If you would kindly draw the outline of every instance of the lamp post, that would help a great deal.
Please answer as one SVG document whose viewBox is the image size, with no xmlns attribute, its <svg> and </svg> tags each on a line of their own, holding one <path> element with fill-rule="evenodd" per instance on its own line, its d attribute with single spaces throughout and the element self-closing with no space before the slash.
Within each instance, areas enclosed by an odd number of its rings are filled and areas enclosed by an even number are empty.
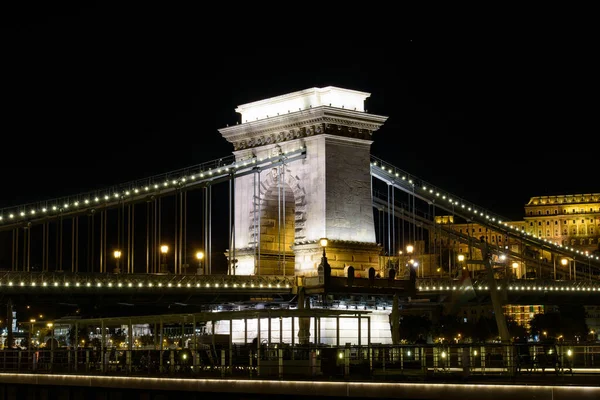
<svg viewBox="0 0 600 400">
<path fill-rule="evenodd" d="M 33 338 L 33 334 L 34 324 L 36 321 L 35 319 L 30 319 L 30 324 L 29 335 L 28 351 L 30 355 L 29 358 L 31 358 L 31 352 L 33 344 L 32 342 Z"/>
<path fill-rule="evenodd" d="M 500 263 L 503 264 L 504 264 L 504 276 L 505 280 L 507 280 L 508 272 L 508 265 L 507 258 L 505 254 L 500 254 L 498 258 Z"/>
<path fill-rule="evenodd" d="M 320 238 L 319 242 L 322 248 L 322 255 L 321 262 L 318 268 L 318 272 L 320 279 L 319 279 L 326 289 L 328 287 L 330 279 L 331 271 L 330 265 L 328 264 L 326 254 L 326 248 L 328 244 L 328 238 Z M 322 295 L 322 302 L 325 306 L 327 295 L 325 291 Z"/>
<path fill-rule="evenodd" d="M 561 258 L 561 260 L 560 261 L 562 266 L 565 267 L 569 264 L 569 261 L 567 258 Z M 570 264 L 569 267 L 569 279 L 571 279 L 571 271 Z"/>
<path fill-rule="evenodd" d="M 197 253 L 196 251 L 196 257 L 199 263 L 197 273 L 197 275 L 204 275 L 204 272 L 202 266 L 202 261 L 204 257 L 204 253 L 202 251 L 198 251 Z"/>
<path fill-rule="evenodd" d="M 54 358 L 54 333 L 53 324 L 54 323 L 51 322 L 47 323 L 47 326 L 50 331 L 51 335 L 51 339 L 50 340 L 51 344 L 50 365 L 51 369 L 52 367 L 52 366 Z"/>
<path fill-rule="evenodd" d="M 517 271 L 517 270 L 519 266 L 518 262 L 514 261 L 511 265 L 513 270 L 513 273 L 516 278 L 518 278 Z"/>
<path fill-rule="evenodd" d="M 322 258 L 326 259 L 326 247 L 328 244 L 328 239 L 326 238 L 321 238 L 319 242 L 321 246 L 323 251 L 322 256 Z"/>
<path fill-rule="evenodd" d="M 115 250 L 113 253 L 113 255 L 116 261 L 116 266 L 113 272 L 117 274 L 120 273 L 120 262 L 121 254 L 122 254 L 120 250 Z"/>
<path fill-rule="evenodd" d="M 461 269 L 465 269 L 464 263 L 465 257 L 465 255 L 463 254 L 459 254 L 457 257 L 459 264 L 461 268 Z"/>
<path fill-rule="evenodd" d="M 331 271 L 328 263 L 327 262 L 327 254 L 325 253 L 325 249 L 330 241 L 326 238 L 321 238 L 320 240 L 319 238 L 319 243 L 323 249 L 323 255 L 321 258 L 321 262 L 319 265 L 319 271 L 323 270 L 323 276 L 325 277 L 325 281 L 327 281 L 327 275 L 331 273 Z"/>
<path fill-rule="evenodd" d="M 238 259 L 235 258 L 231 260 L 232 275 L 236 275 Z"/>
<path fill-rule="evenodd" d="M 169 250 L 169 246 L 167 245 L 161 245 L 160 249 L 162 256 L 162 258 L 160 266 L 160 270 L 163 274 L 168 272 L 167 259 L 167 254 Z"/>
<path fill-rule="evenodd" d="M 414 246 L 410 244 L 406 246 L 406 252 L 409 258 L 406 266 L 409 268 L 409 275 L 410 277 L 410 272 L 412 272 L 412 267 L 413 267 L 415 263 L 414 259 L 412 259 L 412 255 L 414 251 Z"/>
</svg>

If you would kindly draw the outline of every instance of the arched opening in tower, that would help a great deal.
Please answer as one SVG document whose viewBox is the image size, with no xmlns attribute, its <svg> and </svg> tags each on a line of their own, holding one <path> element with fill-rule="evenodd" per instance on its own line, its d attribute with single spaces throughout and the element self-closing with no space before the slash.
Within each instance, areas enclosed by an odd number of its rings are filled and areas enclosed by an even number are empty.
<svg viewBox="0 0 600 400">
<path fill-rule="evenodd" d="M 261 203 L 260 222 L 260 257 L 259 259 L 261 275 L 294 275 L 294 253 L 292 249 L 295 239 L 295 204 L 294 193 L 288 185 L 272 186 L 264 195 Z"/>
</svg>

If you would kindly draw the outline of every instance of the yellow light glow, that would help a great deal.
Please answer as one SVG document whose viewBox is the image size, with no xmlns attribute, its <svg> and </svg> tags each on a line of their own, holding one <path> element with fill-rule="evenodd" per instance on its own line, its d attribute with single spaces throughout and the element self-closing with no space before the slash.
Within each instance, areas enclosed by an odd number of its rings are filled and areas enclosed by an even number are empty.
<svg viewBox="0 0 600 400">
<path fill-rule="evenodd" d="M 204 256 L 204 253 L 202 251 L 198 251 L 196 254 L 196 257 L 198 260 L 202 260 Z"/>
<path fill-rule="evenodd" d="M 319 242 L 322 247 L 326 247 L 328 244 L 328 239 L 326 238 L 321 238 Z"/>
<path fill-rule="evenodd" d="M 518 268 L 519 264 L 517 262 L 513 262 L 512 264 L 512 268 Z"/>
<path fill-rule="evenodd" d="M 463 262 L 465 258 L 466 257 L 462 254 L 459 254 L 458 256 L 458 260 L 459 262 Z"/>
<path fill-rule="evenodd" d="M 561 265 L 566 266 L 568 264 L 568 260 L 566 258 L 562 258 L 560 262 L 561 262 Z"/>
<path fill-rule="evenodd" d="M 407 245 L 406 250 L 408 254 L 409 254 L 413 253 L 414 249 L 413 245 Z"/>
<path fill-rule="evenodd" d="M 120 258 L 122 253 L 121 252 L 120 250 L 115 250 L 113 254 L 116 259 L 119 259 Z"/>
<path fill-rule="evenodd" d="M 162 245 L 160 248 L 161 253 L 165 254 L 167 253 L 169 249 L 168 245 Z"/>
</svg>

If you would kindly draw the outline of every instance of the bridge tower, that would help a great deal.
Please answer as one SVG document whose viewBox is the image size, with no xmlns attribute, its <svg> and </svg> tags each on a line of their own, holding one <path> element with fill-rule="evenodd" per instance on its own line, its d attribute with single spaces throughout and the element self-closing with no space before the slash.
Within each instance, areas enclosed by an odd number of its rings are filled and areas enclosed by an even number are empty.
<svg viewBox="0 0 600 400">
<path fill-rule="evenodd" d="M 372 187 L 370 169 L 370 149 L 373 133 L 383 125 L 387 117 L 367 113 L 363 106 L 370 93 L 329 86 L 303 90 L 238 106 L 235 111 L 241 115 L 241 123 L 218 130 L 233 145 L 236 162 L 255 158 L 262 159 L 279 154 L 284 154 L 284 162 L 265 170 L 258 170 L 253 174 L 237 177 L 234 186 L 234 226 L 233 251 L 226 255 L 237 260 L 236 274 L 243 275 L 259 274 L 277 274 L 307 276 L 315 275 L 322 256 L 321 238 L 328 238 L 327 254 L 332 276 L 342 276 L 346 267 L 353 266 L 357 273 L 366 274 L 370 267 L 379 268 L 378 258 L 381 248 L 376 242 L 372 203 Z M 305 158 L 285 162 L 285 155 L 301 148 L 305 150 Z"/>
</svg>

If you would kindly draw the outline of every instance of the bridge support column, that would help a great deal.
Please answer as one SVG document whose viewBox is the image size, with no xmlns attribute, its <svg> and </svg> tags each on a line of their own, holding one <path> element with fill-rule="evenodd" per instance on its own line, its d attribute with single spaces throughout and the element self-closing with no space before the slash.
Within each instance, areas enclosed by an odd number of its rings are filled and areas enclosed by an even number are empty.
<svg viewBox="0 0 600 400">
<path fill-rule="evenodd" d="M 338 315 L 336 318 L 336 346 L 340 347 L 340 319 Z"/>
<path fill-rule="evenodd" d="M 362 319 L 360 315 L 357 317 L 358 321 L 358 338 L 357 342 L 359 347 L 361 346 L 362 334 Z"/>
<path fill-rule="evenodd" d="M 101 361 L 102 365 L 101 366 L 101 370 L 103 373 L 107 372 L 106 366 L 107 366 L 106 350 L 105 343 L 106 343 L 105 328 L 104 320 L 102 320 L 101 323 Z"/>
<path fill-rule="evenodd" d="M 78 350 L 79 346 L 78 331 L 78 323 L 75 323 L 75 336 L 74 343 L 72 347 L 74 350 L 74 371 L 77 372 L 78 366 Z M 31 347 L 31 344 L 29 344 L 29 347 Z"/>
</svg>

